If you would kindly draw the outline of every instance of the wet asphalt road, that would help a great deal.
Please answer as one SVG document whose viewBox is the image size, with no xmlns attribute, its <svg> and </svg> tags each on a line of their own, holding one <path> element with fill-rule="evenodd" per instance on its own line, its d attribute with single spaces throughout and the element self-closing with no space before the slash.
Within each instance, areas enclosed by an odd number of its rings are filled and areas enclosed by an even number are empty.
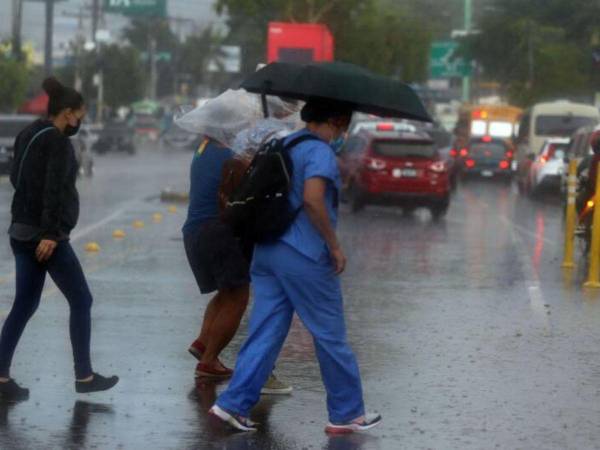
<svg viewBox="0 0 600 450">
<path fill-rule="evenodd" d="M 513 187 L 480 179 L 460 186 L 445 222 L 433 223 L 425 210 L 408 217 L 394 209 L 371 207 L 356 216 L 344 210 L 339 231 L 350 262 L 343 279 L 350 341 L 360 361 L 367 406 L 383 414 L 385 423 L 367 435 L 329 438 L 322 432 L 326 421 L 325 398 L 309 334 L 296 321 L 278 363 L 278 374 L 296 388 L 292 397 L 264 398 L 252 417 L 263 425 L 256 435 L 233 434 L 211 423 L 206 414 L 221 386 L 193 382 L 194 361 L 185 350 L 196 335 L 207 299 L 199 295 L 185 260 L 180 234 L 185 207 L 172 214 L 156 198 L 163 186 L 186 187 L 189 155 L 146 152 L 132 158 L 113 154 L 96 160 L 95 178 L 81 180 L 82 219 L 73 237 L 95 297 L 92 347 L 95 368 L 102 373 L 121 375 L 122 381 L 113 392 L 82 396 L 74 394 L 66 302 L 49 282 L 40 308 L 26 330 L 15 359 L 12 376 L 32 390 L 30 401 L 13 406 L 0 404 L 0 449 L 326 449 L 330 450 L 421 449 L 600 449 L 600 292 L 583 292 L 584 263 L 571 273 L 561 271 L 562 223 L 560 202 L 550 197 L 535 201 L 520 198 Z M 6 316 L 14 292 L 12 256 L 5 237 L 0 244 L 0 320 Z M 5 182 L 0 185 L 0 229 L 8 227 L 11 190 Z M 223 357 L 233 365 L 246 325 Z M 89 241 L 97 241 L 102 251 L 88 255 L 82 248 Z M 126 230 L 127 238 L 117 242 L 110 236 L 115 228 Z M 132 228 L 134 219 L 146 222 L 143 229 Z M 153 223 L 153 213 L 165 215 L 160 223 Z"/>
</svg>

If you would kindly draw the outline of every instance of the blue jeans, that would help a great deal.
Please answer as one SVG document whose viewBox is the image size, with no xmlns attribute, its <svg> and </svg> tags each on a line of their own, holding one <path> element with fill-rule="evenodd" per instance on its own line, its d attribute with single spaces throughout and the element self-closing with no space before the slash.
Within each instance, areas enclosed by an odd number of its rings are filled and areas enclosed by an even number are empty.
<svg viewBox="0 0 600 450">
<path fill-rule="evenodd" d="M 34 255 L 38 242 L 22 242 L 11 239 L 11 245 L 16 261 L 16 295 L 11 311 L 5 321 L 0 338 L 0 377 L 9 377 L 10 368 L 15 349 L 29 319 L 33 316 L 39 305 L 47 272 L 51 277 L 56 285 L 65 296 L 70 306 L 70 334 L 75 364 L 75 374 L 78 380 L 92 375 L 90 354 L 91 316 L 92 297 L 78 259 L 68 241 L 60 241 L 51 258 L 45 263 L 39 263 Z"/>
<path fill-rule="evenodd" d="M 261 389 L 269 376 L 289 331 L 295 311 L 313 337 L 315 348 L 327 394 L 327 404 L 330 422 L 345 423 L 364 414 L 364 408 L 361 383 L 358 366 L 354 354 L 347 343 L 340 284 L 327 254 L 318 262 L 309 259 L 286 244 L 280 242 L 275 244 L 257 246 L 251 272 L 255 298 L 249 326 L 249 335 L 238 356 L 233 377 L 228 387 L 217 400 L 218 405 L 229 412 L 247 417 L 251 408 L 259 401 Z"/>
</svg>

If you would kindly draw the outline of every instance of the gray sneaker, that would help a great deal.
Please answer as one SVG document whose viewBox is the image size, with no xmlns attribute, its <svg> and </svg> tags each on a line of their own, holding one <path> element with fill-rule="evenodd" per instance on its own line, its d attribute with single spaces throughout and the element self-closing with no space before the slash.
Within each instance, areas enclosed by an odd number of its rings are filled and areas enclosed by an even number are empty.
<svg viewBox="0 0 600 450">
<path fill-rule="evenodd" d="M 293 389 L 292 387 L 288 385 L 277 379 L 275 375 L 271 374 L 269 378 L 261 390 L 261 394 L 266 395 L 288 395 L 292 393 Z"/>
</svg>

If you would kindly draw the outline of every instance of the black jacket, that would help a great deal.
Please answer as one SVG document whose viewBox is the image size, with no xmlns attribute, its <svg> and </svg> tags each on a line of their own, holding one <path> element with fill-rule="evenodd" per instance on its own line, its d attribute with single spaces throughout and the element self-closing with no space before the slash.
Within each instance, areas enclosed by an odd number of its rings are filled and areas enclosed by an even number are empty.
<svg viewBox="0 0 600 450">
<path fill-rule="evenodd" d="M 40 135 L 32 144 L 24 161 L 20 183 L 17 187 L 19 172 L 25 150 L 34 135 L 45 128 L 52 127 L 52 123 L 47 120 L 38 120 L 21 132 L 16 138 L 14 148 L 15 153 L 11 173 L 11 181 L 15 190 L 12 205 L 12 223 L 32 226 L 40 229 L 40 239 L 60 240 L 67 238 L 77 222 L 79 214 L 79 198 L 76 186 L 78 166 L 74 149 L 69 138 L 55 128 Z"/>
</svg>

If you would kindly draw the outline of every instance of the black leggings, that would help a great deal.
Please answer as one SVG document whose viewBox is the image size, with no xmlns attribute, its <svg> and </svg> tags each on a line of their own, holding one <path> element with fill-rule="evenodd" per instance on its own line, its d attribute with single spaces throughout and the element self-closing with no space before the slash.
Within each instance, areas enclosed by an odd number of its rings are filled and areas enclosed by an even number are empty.
<svg viewBox="0 0 600 450">
<path fill-rule="evenodd" d="M 29 319 L 33 316 L 39 305 L 47 272 L 67 299 L 70 307 L 70 334 L 75 364 L 75 375 L 79 380 L 93 375 L 90 357 L 91 314 L 92 297 L 78 259 L 68 241 L 60 242 L 50 260 L 43 264 L 38 262 L 35 256 L 37 242 L 22 242 L 11 239 L 11 245 L 16 261 L 16 296 L 11 310 L 4 324 L 0 338 L 0 377 L 9 377 L 10 368 L 15 349 Z"/>
</svg>

